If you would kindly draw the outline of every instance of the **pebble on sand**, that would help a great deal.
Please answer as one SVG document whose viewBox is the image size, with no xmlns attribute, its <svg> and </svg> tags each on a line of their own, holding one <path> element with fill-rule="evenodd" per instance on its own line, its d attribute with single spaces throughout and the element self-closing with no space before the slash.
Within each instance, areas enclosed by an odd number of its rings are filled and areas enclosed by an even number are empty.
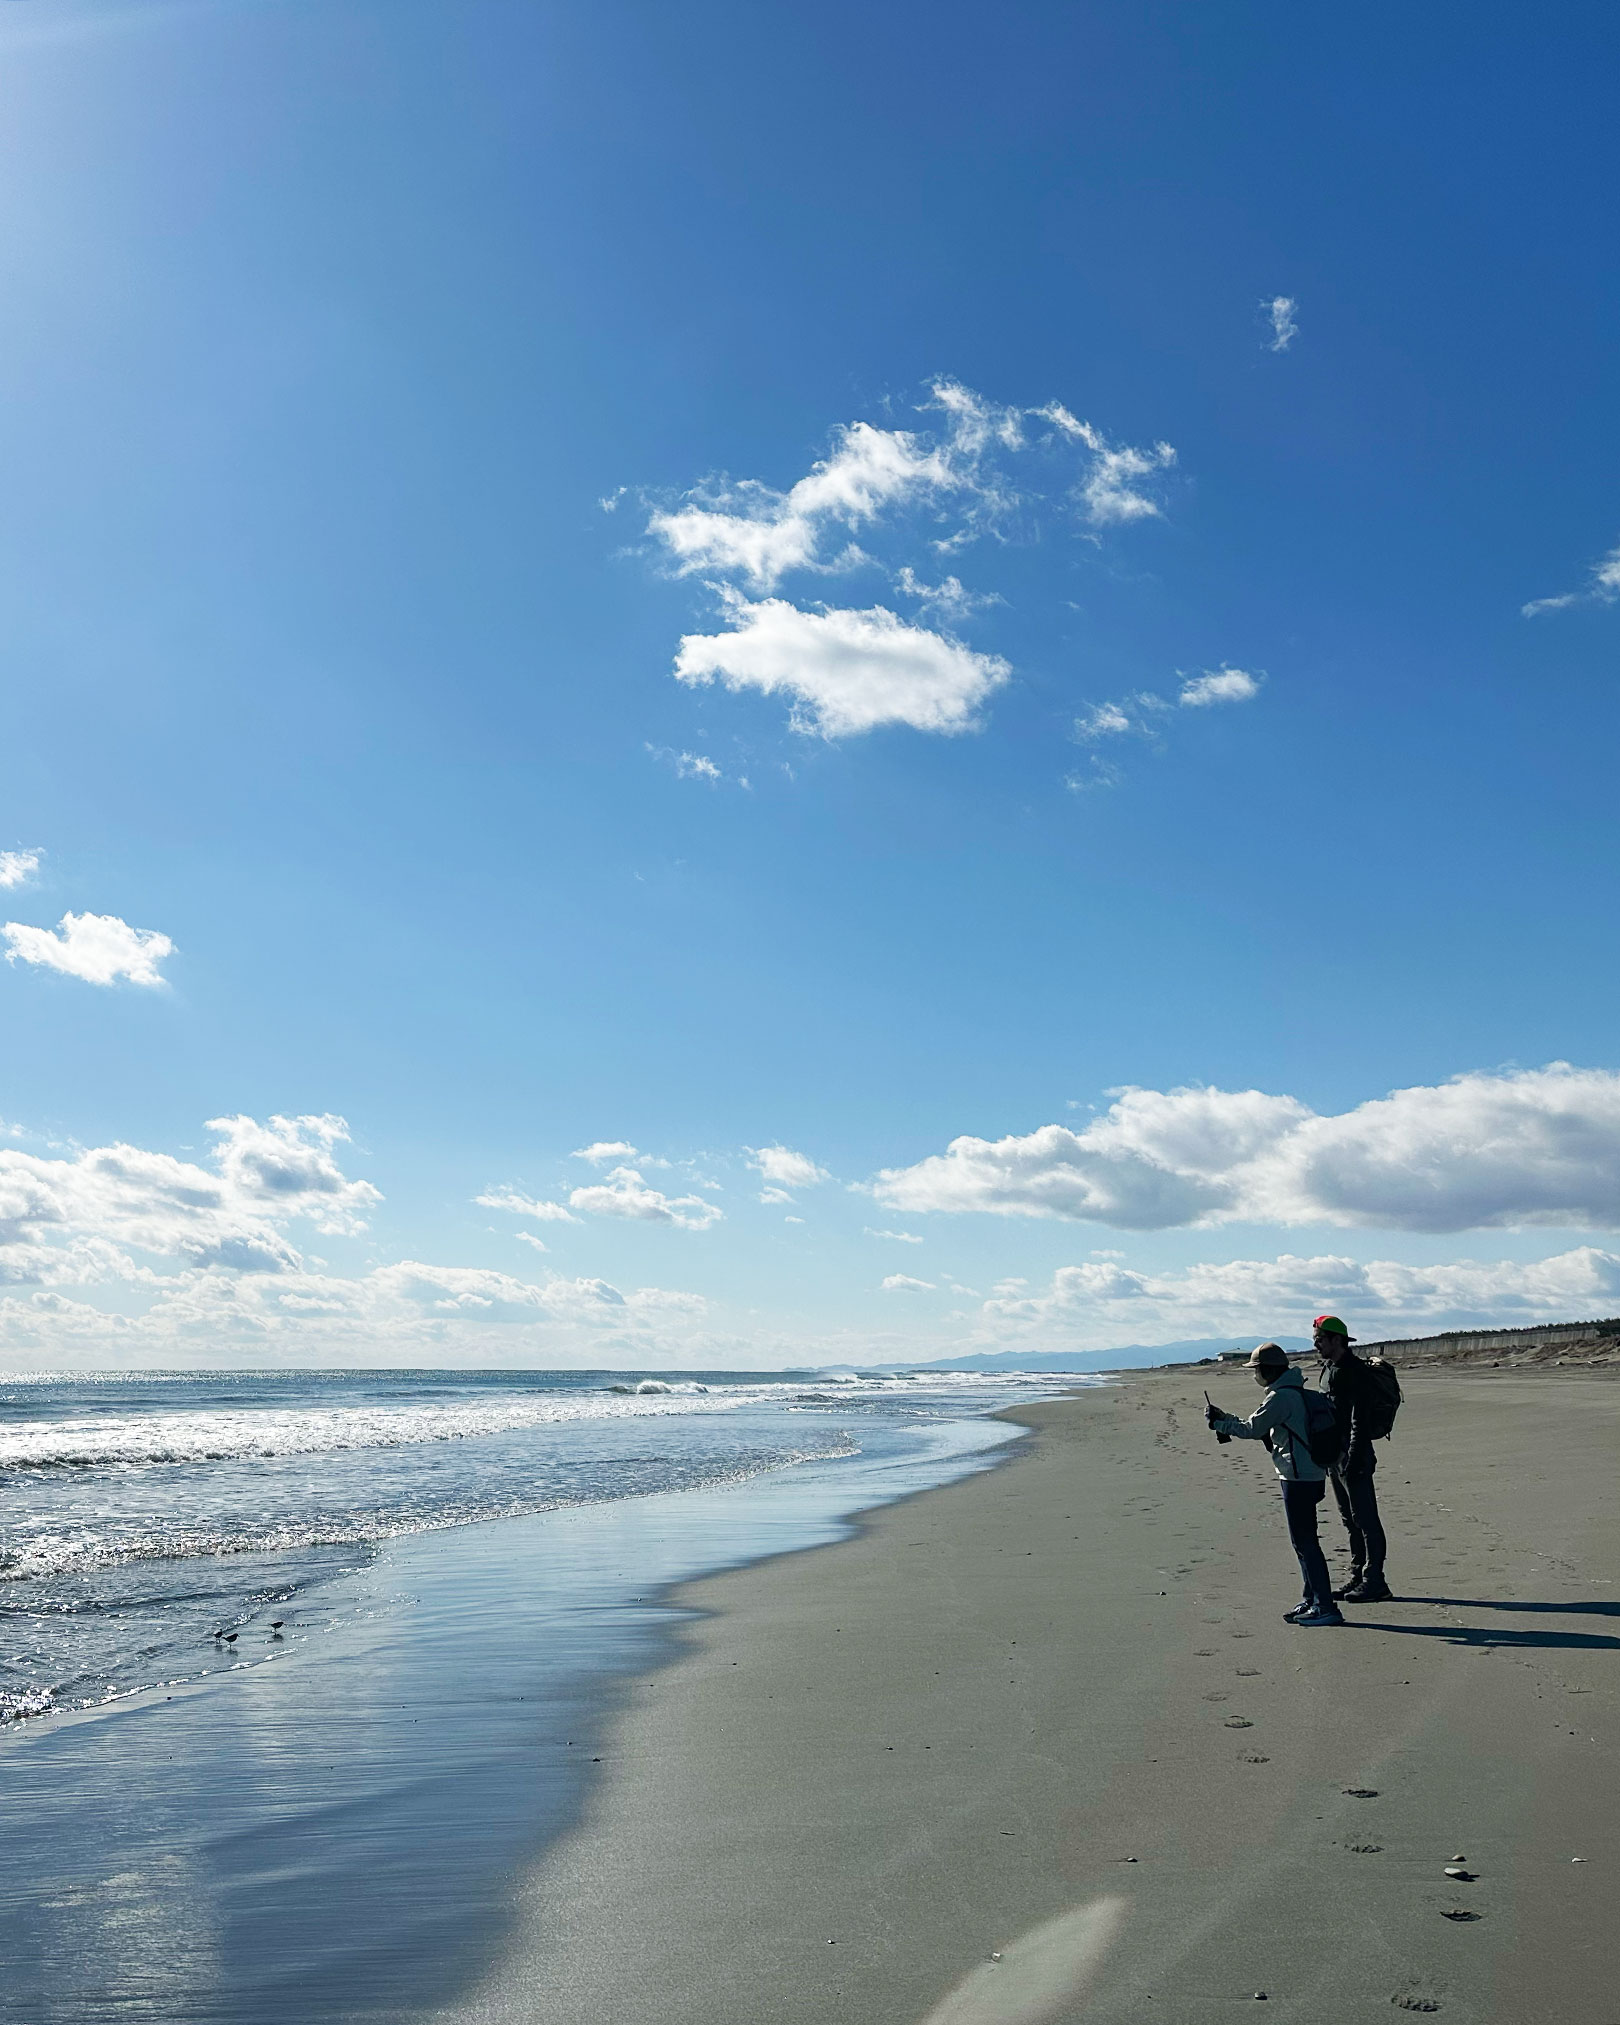
<svg viewBox="0 0 1620 2025">
<path fill-rule="evenodd" d="M 1448 1878 L 1459 1881 L 1474 1881 L 1476 1875 L 1461 1865 L 1453 1864 L 1445 1866 L 1444 1873 Z"/>
</svg>

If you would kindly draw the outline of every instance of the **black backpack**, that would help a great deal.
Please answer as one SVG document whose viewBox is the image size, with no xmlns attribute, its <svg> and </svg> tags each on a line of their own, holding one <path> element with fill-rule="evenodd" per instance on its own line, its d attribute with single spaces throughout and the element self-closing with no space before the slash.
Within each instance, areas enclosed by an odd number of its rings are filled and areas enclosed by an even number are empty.
<svg viewBox="0 0 1620 2025">
<path fill-rule="evenodd" d="M 1325 1392 L 1303 1388 L 1302 1395 L 1305 1406 L 1308 1448 L 1312 1459 L 1319 1467 L 1331 1470 L 1340 1458 L 1344 1441 L 1344 1430 L 1333 1402 Z"/>
<path fill-rule="evenodd" d="M 1362 1360 L 1367 1376 L 1361 1417 L 1372 1439 L 1386 1438 L 1391 1434 L 1396 1414 L 1404 1400 L 1396 1368 L 1381 1355 Z"/>
</svg>

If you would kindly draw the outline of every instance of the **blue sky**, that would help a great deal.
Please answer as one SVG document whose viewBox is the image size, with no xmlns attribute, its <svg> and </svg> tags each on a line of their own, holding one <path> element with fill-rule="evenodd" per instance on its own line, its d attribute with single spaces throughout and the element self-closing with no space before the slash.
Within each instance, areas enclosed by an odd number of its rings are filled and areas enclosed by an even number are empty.
<svg viewBox="0 0 1620 2025">
<path fill-rule="evenodd" d="M 1328 1305 L 1365 1336 L 1620 1309 L 1613 759 L 1620 608 L 1611 10 L 1083 6 L 104 4 L 23 0 L 0 20 L 1 916 L 0 1356 L 7 1364 L 343 1362 L 766 1364 L 1297 1332 Z"/>
</svg>

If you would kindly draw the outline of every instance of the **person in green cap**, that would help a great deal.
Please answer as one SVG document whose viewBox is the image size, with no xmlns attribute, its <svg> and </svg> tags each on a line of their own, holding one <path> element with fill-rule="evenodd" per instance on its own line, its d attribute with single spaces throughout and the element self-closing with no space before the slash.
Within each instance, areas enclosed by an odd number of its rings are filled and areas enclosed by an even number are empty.
<svg viewBox="0 0 1620 2025">
<path fill-rule="evenodd" d="M 1346 1324 L 1335 1315 L 1318 1315 L 1314 1321 L 1314 1347 L 1322 1364 L 1327 1392 L 1334 1404 L 1344 1436 L 1339 1457 L 1330 1474 L 1334 1497 L 1347 1532 L 1352 1565 L 1349 1581 L 1333 1590 L 1334 1598 L 1360 1604 L 1389 1600 L 1392 1595 L 1385 1576 L 1386 1541 L 1374 1483 L 1376 1461 L 1373 1449 L 1374 1432 L 1388 1432 L 1383 1397 L 1367 1365 L 1354 1354 Z"/>
</svg>

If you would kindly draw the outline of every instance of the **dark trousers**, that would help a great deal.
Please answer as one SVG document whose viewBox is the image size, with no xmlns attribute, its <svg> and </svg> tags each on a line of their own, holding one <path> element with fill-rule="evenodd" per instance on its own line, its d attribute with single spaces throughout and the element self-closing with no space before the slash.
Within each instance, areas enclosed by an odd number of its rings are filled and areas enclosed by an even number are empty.
<svg viewBox="0 0 1620 2025">
<path fill-rule="evenodd" d="M 1348 1536 L 1353 1570 L 1371 1581 L 1383 1580 L 1386 1551 L 1386 1539 L 1380 1516 L 1374 1482 L 1375 1458 L 1369 1455 L 1354 1471 L 1342 1474 L 1336 1471 L 1332 1478 L 1335 1499 Z"/>
<path fill-rule="evenodd" d="M 1324 1482 L 1285 1481 L 1281 1485 L 1290 1538 L 1300 1565 L 1305 1602 L 1328 1611 L 1337 1609 L 1331 1594 L 1331 1582 L 1318 1534 L 1318 1508 L 1324 1496 Z"/>
</svg>

